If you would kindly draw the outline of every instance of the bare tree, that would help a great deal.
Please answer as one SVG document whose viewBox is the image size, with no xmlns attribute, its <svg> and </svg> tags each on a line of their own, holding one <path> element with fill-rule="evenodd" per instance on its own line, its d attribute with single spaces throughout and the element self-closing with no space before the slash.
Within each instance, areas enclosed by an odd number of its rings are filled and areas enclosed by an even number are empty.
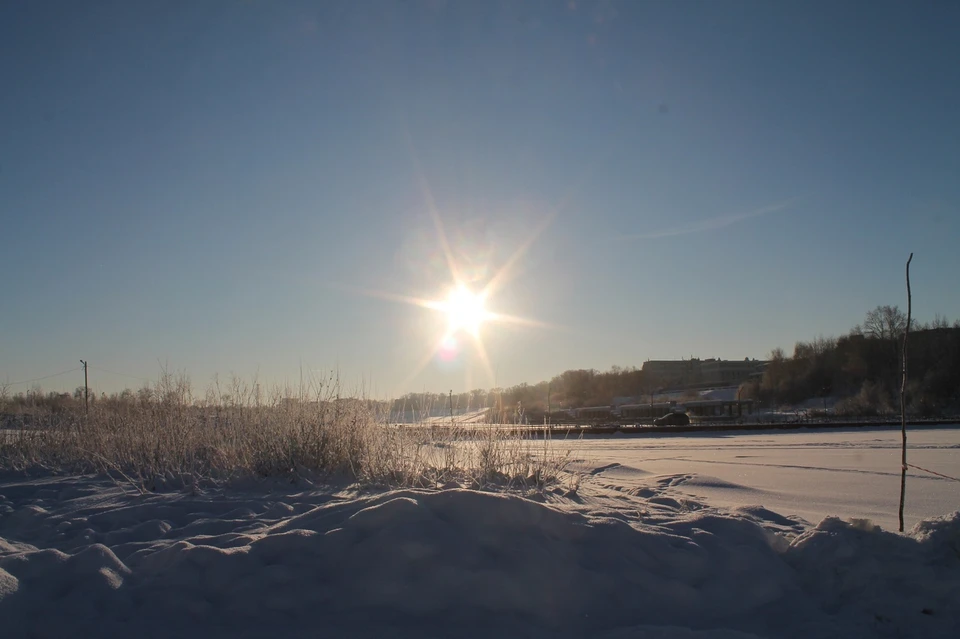
<svg viewBox="0 0 960 639">
<path fill-rule="evenodd" d="M 821 334 L 810 343 L 811 348 L 814 355 L 820 357 L 825 355 L 835 350 L 837 346 L 837 340 L 833 337 L 825 337 Z"/>
<path fill-rule="evenodd" d="M 868 336 L 886 340 L 896 340 L 903 334 L 906 324 L 906 317 L 897 306 L 884 305 L 867 312 L 862 328 L 863 333 Z"/>
<path fill-rule="evenodd" d="M 897 306 L 884 305 L 867 312 L 862 328 L 866 336 L 884 341 L 889 345 L 892 357 L 890 361 L 893 365 L 889 369 L 887 383 L 891 389 L 898 385 L 899 360 L 901 359 L 901 342 L 907 322 L 907 318 Z"/>
</svg>

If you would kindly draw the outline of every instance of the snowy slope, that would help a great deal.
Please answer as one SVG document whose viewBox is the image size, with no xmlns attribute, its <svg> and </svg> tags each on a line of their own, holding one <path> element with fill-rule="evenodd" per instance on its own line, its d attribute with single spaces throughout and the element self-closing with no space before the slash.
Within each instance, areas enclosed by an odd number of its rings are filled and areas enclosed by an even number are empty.
<svg viewBox="0 0 960 639">
<path fill-rule="evenodd" d="M 276 484 L 191 495 L 177 492 L 143 495 L 98 478 L 7 480 L 0 483 L 0 623 L 4 637 L 256 637 L 506 636 L 569 637 L 952 637 L 960 623 L 960 513 L 922 523 L 906 537 L 830 518 L 813 527 L 757 506 L 724 513 L 699 502 L 674 498 L 668 486 L 618 490 L 611 482 L 643 476 L 644 470 L 613 466 L 604 469 L 606 486 L 587 481 L 575 496 L 551 492 L 534 498 L 460 490 L 402 491 L 362 494 Z"/>
</svg>

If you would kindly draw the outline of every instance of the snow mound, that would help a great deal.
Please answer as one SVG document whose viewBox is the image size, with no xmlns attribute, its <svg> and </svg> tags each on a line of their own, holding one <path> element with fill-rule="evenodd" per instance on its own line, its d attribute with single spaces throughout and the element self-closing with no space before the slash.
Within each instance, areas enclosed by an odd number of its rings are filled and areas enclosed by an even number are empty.
<svg viewBox="0 0 960 639">
<path fill-rule="evenodd" d="M 756 492 L 756 490 L 747 486 L 731 482 L 715 477 L 705 475 L 685 474 L 665 477 L 662 481 L 667 483 L 672 486 L 681 486 L 685 485 L 743 491 L 751 491 Z"/>
<path fill-rule="evenodd" d="M 881 636 L 935 636 L 946 627 L 960 628 L 960 511 L 948 516 L 919 522 L 908 536 L 884 531 L 864 520 L 841 521 L 837 518 L 825 518 L 816 528 L 801 535 L 793 542 L 785 557 L 796 571 L 801 585 L 811 593 L 821 608 L 831 614 L 840 613 L 862 626 L 871 627 Z"/>
<path fill-rule="evenodd" d="M 578 512 L 575 502 L 542 503 L 517 496 L 456 489 L 435 492 L 404 490 L 364 496 L 312 493 L 128 495 L 107 484 L 98 491 L 30 490 L 29 484 L 0 485 L 13 509 L 0 516 L 0 623 L 5 636 L 96 637 L 250 637 L 281 633 L 286 636 L 506 636 L 688 639 L 764 637 L 857 636 L 948 637 L 960 623 L 960 554 L 960 514 L 919 524 L 910 535 L 896 535 L 830 518 L 790 541 L 776 532 L 777 514 L 766 511 L 722 513 L 707 509 L 644 520 L 646 499 L 622 494 L 623 507 Z M 97 480 L 64 480 L 76 484 L 94 484 Z"/>
</svg>

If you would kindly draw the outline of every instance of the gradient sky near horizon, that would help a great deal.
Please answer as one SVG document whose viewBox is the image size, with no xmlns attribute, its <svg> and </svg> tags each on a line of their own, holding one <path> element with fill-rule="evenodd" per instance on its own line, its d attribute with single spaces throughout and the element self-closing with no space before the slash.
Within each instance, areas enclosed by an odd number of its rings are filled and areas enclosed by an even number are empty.
<svg viewBox="0 0 960 639">
<path fill-rule="evenodd" d="M 0 207 L 4 297 L 0 320 L 0 382 L 40 377 L 90 362 L 93 388 L 109 392 L 156 378 L 161 366 L 190 373 L 196 387 L 232 373 L 269 383 L 298 380 L 300 371 L 329 371 L 377 396 L 535 383 L 567 369 L 641 365 L 645 359 L 765 357 L 771 349 L 820 335 L 843 335 L 877 304 L 905 304 L 904 263 L 911 250 L 915 318 L 960 317 L 960 38 L 960 5 L 953 3 L 853 2 L 440 2 L 250 2 L 5 2 L 0 7 Z M 468 344 L 452 357 L 423 358 L 443 331 L 444 319 L 434 312 L 370 293 L 440 299 L 452 284 L 431 209 L 439 220 L 463 275 L 480 288 L 507 265 L 508 276 L 488 305 L 496 311 L 537 320 L 550 327 L 488 324 L 481 330 L 490 370 Z M 76 372 L 40 382 L 45 389 L 72 390 L 83 378 Z"/>
</svg>

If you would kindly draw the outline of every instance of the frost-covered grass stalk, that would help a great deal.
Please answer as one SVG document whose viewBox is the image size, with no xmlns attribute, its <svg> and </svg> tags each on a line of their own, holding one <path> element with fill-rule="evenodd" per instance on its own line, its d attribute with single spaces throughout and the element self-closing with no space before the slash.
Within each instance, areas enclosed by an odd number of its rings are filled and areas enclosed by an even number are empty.
<svg viewBox="0 0 960 639">
<path fill-rule="evenodd" d="M 225 389 L 217 379 L 202 399 L 194 397 L 188 377 L 163 374 L 157 384 L 129 396 L 95 402 L 86 416 L 81 409 L 32 412 L 29 425 L 4 431 L 0 444 L 0 468 L 75 473 L 105 473 L 145 491 L 160 485 L 191 483 L 204 479 L 218 481 L 255 477 L 317 478 L 374 485 L 434 487 L 449 486 L 540 488 L 560 480 L 569 463 L 569 451 L 558 451 L 548 437 L 510 434 L 490 426 L 471 429 L 432 426 L 424 423 L 403 427 L 389 424 L 385 404 L 355 396 L 344 396 L 337 376 L 303 381 L 297 389 L 277 389 L 265 395 L 259 385 L 234 378 Z"/>
</svg>

